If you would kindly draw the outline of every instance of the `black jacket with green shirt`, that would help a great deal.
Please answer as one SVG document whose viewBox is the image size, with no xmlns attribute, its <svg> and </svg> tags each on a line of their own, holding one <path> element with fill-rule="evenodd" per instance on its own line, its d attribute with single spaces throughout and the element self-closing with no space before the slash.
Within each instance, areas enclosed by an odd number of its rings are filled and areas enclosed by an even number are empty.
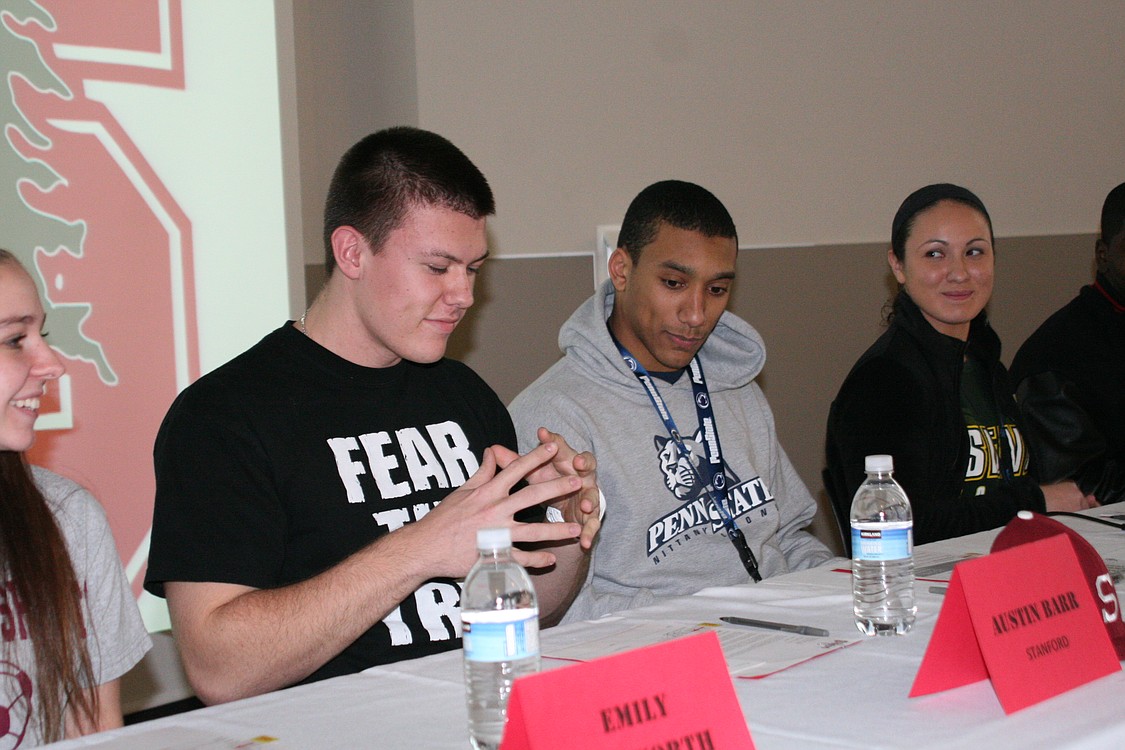
<svg viewBox="0 0 1125 750">
<path fill-rule="evenodd" d="M 914 511 L 914 543 L 922 544 L 1005 525 L 1020 509 L 1044 512 L 1044 498 L 1035 478 L 1018 473 L 1028 462 L 1022 451 L 1022 437 L 999 440 L 997 475 L 984 496 L 965 497 L 964 486 L 973 448 L 962 411 L 961 382 L 966 353 L 978 359 L 985 366 L 997 412 L 1008 426 L 1018 425 L 1018 411 L 1006 370 L 1000 360 L 1000 342 L 983 311 L 972 321 L 967 343 L 936 331 L 906 292 L 900 292 L 895 300 L 894 315 L 888 328 L 857 362 L 845 380 L 831 408 L 827 426 L 825 483 L 848 543 L 848 518 L 852 498 L 864 478 L 864 457 L 873 454 L 892 454 L 896 478 L 908 495 Z"/>
</svg>

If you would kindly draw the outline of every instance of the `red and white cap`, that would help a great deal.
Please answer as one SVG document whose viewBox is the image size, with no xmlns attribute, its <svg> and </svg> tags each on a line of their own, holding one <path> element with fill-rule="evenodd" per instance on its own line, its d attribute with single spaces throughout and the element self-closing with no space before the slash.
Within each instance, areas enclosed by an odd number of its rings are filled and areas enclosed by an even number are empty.
<svg viewBox="0 0 1125 750">
<path fill-rule="evenodd" d="M 1120 660 L 1125 660 L 1125 623 L 1115 587 L 1104 560 L 1090 543 L 1077 532 L 1056 520 L 1031 511 L 1020 511 L 1014 519 L 1007 524 L 994 541 L 991 551 L 996 552 L 1063 533 L 1070 538 L 1082 570 L 1086 576 L 1096 603 L 1100 606 L 1103 621 Z"/>
</svg>

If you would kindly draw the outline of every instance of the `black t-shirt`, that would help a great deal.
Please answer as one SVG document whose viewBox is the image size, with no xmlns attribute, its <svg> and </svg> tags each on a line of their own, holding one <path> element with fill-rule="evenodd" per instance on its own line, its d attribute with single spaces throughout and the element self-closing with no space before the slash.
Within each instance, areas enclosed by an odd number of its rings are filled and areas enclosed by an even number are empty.
<svg viewBox="0 0 1125 750">
<path fill-rule="evenodd" d="M 160 596 L 165 581 L 229 582 L 259 588 L 281 587 L 315 576 L 379 537 L 421 517 L 476 471 L 485 448 L 496 443 L 515 449 L 516 441 L 510 417 L 496 394 L 469 367 L 447 358 L 427 366 L 404 361 L 390 368 L 366 368 L 339 358 L 287 324 L 235 359 L 200 379 L 177 398 L 161 426 L 154 452 L 157 487 L 150 557 L 145 587 Z M 371 666 L 458 648 L 460 585 L 451 579 L 432 579 L 306 681 L 359 671 Z"/>
</svg>

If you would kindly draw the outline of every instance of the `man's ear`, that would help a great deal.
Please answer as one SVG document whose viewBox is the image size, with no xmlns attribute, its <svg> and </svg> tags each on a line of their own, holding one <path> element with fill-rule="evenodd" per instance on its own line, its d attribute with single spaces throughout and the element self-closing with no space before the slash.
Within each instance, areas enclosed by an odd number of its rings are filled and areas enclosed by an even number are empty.
<svg viewBox="0 0 1125 750">
<path fill-rule="evenodd" d="M 1099 237 L 1096 241 L 1095 246 L 1095 260 L 1098 273 L 1105 273 L 1109 263 L 1108 256 L 1109 247 L 1107 243 L 1104 239 Z"/>
<path fill-rule="evenodd" d="M 609 276 L 617 293 L 623 291 L 633 268 L 632 258 L 625 249 L 618 247 L 613 252 L 608 261 Z"/>
<path fill-rule="evenodd" d="M 336 265 L 345 276 L 350 279 L 355 279 L 359 276 L 364 253 L 369 252 L 367 242 L 360 232 L 353 227 L 344 225 L 337 227 L 332 233 L 330 238 Z"/>
<path fill-rule="evenodd" d="M 893 248 L 889 248 L 887 254 L 888 264 L 893 274 L 900 285 L 905 285 L 905 278 L 904 265 L 897 257 L 894 252 Z"/>
</svg>

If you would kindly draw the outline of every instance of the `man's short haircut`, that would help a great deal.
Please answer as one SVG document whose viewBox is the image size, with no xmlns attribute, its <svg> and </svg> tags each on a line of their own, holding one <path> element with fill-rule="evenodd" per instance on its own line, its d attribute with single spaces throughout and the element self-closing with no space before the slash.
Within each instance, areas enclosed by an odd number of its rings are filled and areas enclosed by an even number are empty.
<svg viewBox="0 0 1125 750">
<path fill-rule="evenodd" d="M 719 199 L 707 190 L 693 183 L 675 180 L 666 180 L 649 185 L 634 198 L 626 211 L 618 238 L 618 246 L 627 251 L 635 264 L 639 259 L 641 250 L 655 239 L 663 222 L 679 229 L 698 232 L 707 237 L 731 238 L 737 243 L 736 227 L 728 211 Z"/>
<path fill-rule="evenodd" d="M 1125 227 L 1125 182 L 1110 190 L 1103 205 L 1101 216 L 1101 240 L 1108 245 Z"/>
<path fill-rule="evenodd" d="M 334 172 L 325 203 L 323 238 L 326 254 L 326 270 L 330 275 L 336 265 L 330 237 L 339 226 L 351 226 L 360 232 L 376 253 L 380 250 L 390 234 L 401 225 L 410 209 L 421 206 L 435 206 L 449 209 L 478 220 L 495 212 L 493 195 L 485 177 L 463 152 L 442 136 L 413 127 L 400 126 L 383 130 L 367 136 L 351 147 L 342 157 Z"/>
</svg>

